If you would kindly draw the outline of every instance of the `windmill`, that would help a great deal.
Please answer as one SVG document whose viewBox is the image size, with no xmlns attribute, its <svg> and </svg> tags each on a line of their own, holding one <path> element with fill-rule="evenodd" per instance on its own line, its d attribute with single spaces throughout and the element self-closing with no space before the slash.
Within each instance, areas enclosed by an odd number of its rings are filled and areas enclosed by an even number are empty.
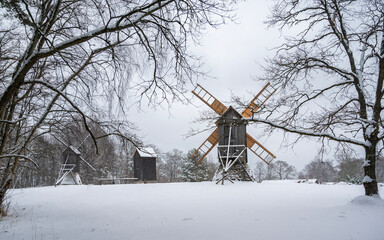
<svg viewBox="0 0 384 240">
<path fill-rule="evenodd" d="M 81 152 L 75 147 L 66 143 L 62 140 L 55 136 L 54 136 L 57 140 L 63 144 L 66 148 L 62 154 L 62 159 L 63 159 L 57 179 L 54 186 L 63 184 L 70 185 L 74 184 L 81 185 L 82 183 L 80 176 L 80 163 L 83 162 L 89 167 L 96 172 L 96 169 L 81 156 Z M 79 147 L 81 146 L 88 137 L 88 135 L 81 143 Z"/>
<path fill-rule="evenodd" d="M 210 151 L 218 144 L 218 157 L 220 166 L 216 175 L 217 183 L 222 182 L 226 179 L 232 182 L 232 180 L 254 181 L 253 177 L 248 168 L 247 152 L 247 148 L 262 160 L 269 165 L 271 161 L 276 157 L 273 154 L 246 132 L 247 118 L 253 117 L 253 114 L 258 111 L 276 90 L 268 83 L 250 102 L 240 115 L 232 106 L 227 107 L 206 90 L 198 84 L 192 92 L 196 96 L 218 114 L 220 115 L 219 119 L 215 123 L 217 127 L 211 134 L 194 153 L 191 157 L 200 156 L 196 163 L 200 164 Z M 200 155 L 197 153 L 203 153 Z"/>
</svg>

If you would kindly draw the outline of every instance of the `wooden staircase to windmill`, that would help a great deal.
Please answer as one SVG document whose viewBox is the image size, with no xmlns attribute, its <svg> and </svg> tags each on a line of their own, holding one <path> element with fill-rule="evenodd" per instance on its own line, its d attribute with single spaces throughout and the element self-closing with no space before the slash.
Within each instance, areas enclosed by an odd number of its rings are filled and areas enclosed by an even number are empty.
<svg viewBox="0 0 384 240">
<path fill-rule="evenodd" d="M 233 180 L 250 181 L 254 181 L 253 177 L 248 167 L 247 148 L 267 164 L 270 164 L 275 157 L 269 150 L 262 145 L 246 132 L 247 119 L 252 117 L 271 96 L 276 90 L 268 83 L 251 101 L 241 114 L 232 107 L 227 107 L 201 86 L 199 85 L 191 92 L 216 112 L 220 116 L 215 123 L 217 127 L 205 141 L 200 146 L 191 157 L 192 158 L 196 155 L 200 156 L 197 162 L 199 165 L 212 149 L 217 145 L 218 158 L 220 166 L 216 174 L 216 183 L 222 182 L 223 185 L 225 179 L 233 182 Z"/>
</svg>

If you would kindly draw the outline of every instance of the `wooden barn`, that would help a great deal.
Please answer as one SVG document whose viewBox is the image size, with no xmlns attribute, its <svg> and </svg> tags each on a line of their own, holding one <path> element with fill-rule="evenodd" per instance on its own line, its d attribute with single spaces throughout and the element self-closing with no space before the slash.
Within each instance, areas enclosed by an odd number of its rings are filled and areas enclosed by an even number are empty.
<svg viewBox="0 0 384 240">
<path fill-rule="evenodd" d="M 134 169 L 134 178 L 138 178 L 140 180 L 145 182 L 148 181 L 155 181 L 157 180 L 156 171 L 156 160 L 157 156 L 152 148 L 143 148 L 139 149 L 137 147 L 133 155 Z"/>
</svg>

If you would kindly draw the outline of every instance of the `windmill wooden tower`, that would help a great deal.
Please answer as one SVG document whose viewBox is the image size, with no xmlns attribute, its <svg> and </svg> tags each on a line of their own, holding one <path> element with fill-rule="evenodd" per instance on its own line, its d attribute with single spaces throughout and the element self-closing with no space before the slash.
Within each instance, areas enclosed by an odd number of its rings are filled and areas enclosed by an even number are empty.
<svg viewBox="0 0 384 240">
<path fill-rule="evenodd" d="M 58 176 L 57 181 L 56 179 L 55 185 L 62 185 L 60 184 L 69 185 L 81 185 L 82 183 L 80 176 L 80 170 L 81 162 L 83 162 L 89 167 L 96 172 L 96 169 L 82 157 L 80 151 L 72 145 L 67 144 L 62 140 L 56 137 L 54 137 L 66 147 L 65 151 L 62 154 L 62 162 Z M 83 142 L 86 140 L 84 138 Z"/>
<path fill-rule="evenodd" d="M 199 152 L 202 153 L 198 163 L 199 164 L 218 143 L 218 157 L 220 165 L 217 176 L 217 183 L 226 179 L 232 182 L 232 180 L 254 181 L 254 180 L 248 169 L 247 148 L 262 160 L 268 164 L 276 157 L 273 154 L 246 132 L 247 118 L 253 117 L 253 114 L 258 111 L 261 107 L 270 97 L 276 90 L 268 83 L 251 101 L 241 114 L 232 107 L 227 107 L 201 86 L 199 85 L 191 92 L 217 113 L 221 116 L 215 123 L 217 127 L 211 134 L 195 152 L 191 157 Z"/>
</svg>

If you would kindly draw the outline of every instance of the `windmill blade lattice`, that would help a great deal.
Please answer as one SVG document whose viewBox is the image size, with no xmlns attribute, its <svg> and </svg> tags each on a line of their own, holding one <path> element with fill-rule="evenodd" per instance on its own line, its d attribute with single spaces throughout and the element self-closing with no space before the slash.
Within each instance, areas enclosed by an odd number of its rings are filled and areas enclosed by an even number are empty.
<svg viewBox="0 0 384 240">
<path fill-rule="evenodd" d="M 227 107 L 201 86 L 198 84 L 192 92 L 196 96 L 212 109 L 220 116 L 216 123 L 217 127 L 215 130 L 191 156 L 192 159 L 198 152 L 202 152 L 202 157 L 197 160 L 198 165 L 218 143 L 218 158 L 220 166 L 217 172 L 222 174 L 217 183 L 221 181 L 224 185 L 224 180 L 228 180 L 232 182 L 232 180 L 255 181 L 251 175 L 248 166 L 247 148 L 262 160 L 268 164 L 276 157 L 246 132 L 246 128 L 248 121 L 246 118 L 252 117 L 255 112 L 267 101 L 276 90 L 268 83 L 252 100 L 241 114 L 235 110 L 232 106 Z"/>
<path fill-rule="evenodd" d="M 242 112 L 242 116 L 245 118 L 247 118 L 252 117 L 255 112 L 261 108 L 264 104 L 272 95 L 276 90 L 276 89 L 271 86 L 270 83 L 267 83 L 267 84 L 251 101 L 248 105 L 246 109 Z"/>
<path fill-rule="evenodd" d="M 248 134 L 246 134 L 247 138 L 247 145 L 248 149 L 249 149 L 262 160 L 268 164 L 275 158 L 277 157 L 273 154 L 267 149 L 257 141 L 251 136 Z"/>
<path fill-rule="evenodd" d="M 217 113 L 220 115 L 222 115 L 227 109 L 227 107 L 218 100 L 211 94 L 198 84 L 197 85 L 193 91 L 191 92 L 210 107 Z"/>
<path fill-rule="evenodd" d="M 57 137 L 53 135 L 54 137 L 66 147 L 65 151 L 62 154 L 63 160 L 60 168 L 59 175 L 56 181 L 55 185 L 63 184 L 64 181 L 67 184 L 77 184 L 81 185 L 82 183 L 80 176 L 80 161 L 84 162 L 87 166 L 96 171 L 96 169 L 88 162 L 81 156 L 81 152 L 75 147 L 69 144 L 66 144 L 64 141 Z M 86 137 L 82 142 L 81 144 L 85 143 L 83 142 L 89 137 Z"/>
<path fill-rule="evenodd" d="M 191 156 L 191 158 L 196 154 L 201 151 L 203 155 L 198 159 L 197 164 L 200 164 L 202 161 L 215 146 L 218 142 L 218 129 L 216 128 L 215 130 L 203 143 Z"/>
</svg>

